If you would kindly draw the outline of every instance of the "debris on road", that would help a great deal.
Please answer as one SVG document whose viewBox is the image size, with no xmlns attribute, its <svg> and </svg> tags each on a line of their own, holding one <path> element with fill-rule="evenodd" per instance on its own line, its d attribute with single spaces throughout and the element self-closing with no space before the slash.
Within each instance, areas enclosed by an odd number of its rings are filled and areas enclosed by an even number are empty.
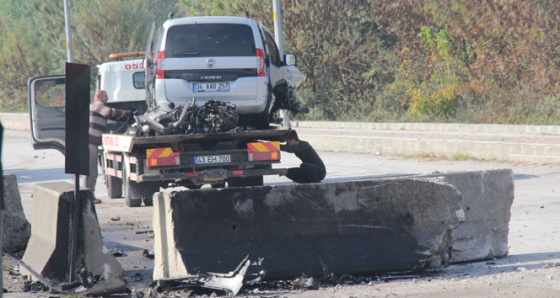
<svg viewBox="0 0 560 298">
<path fill-rule="evenodd" d="M 185 278 L 167 279 L 158 280 L 159 284 L 157 288 L 159 292 L 166 291 L 178 291 L 182 292 L 187 291 L 189 295 L 200 292 L 201 293 L 205 293 L 209 292 L 215 295 L 215 291 L 217 291 L 228 296 L 234 296 L 238 294 L 243 285 L 243 280 L 249 267 L 251 264 L 247 256 L 239 265 L 235 270 L 225 274 L 219 273 L 213 273 L 209 272 L 204 274 L 191 275 Z"/>
<path fill-rule="evenodd" d="M 150 250 L 144 249 L 143 252 L 143 256 L 150 259 L 154 259 L 154 252 Z"/>
</svg>

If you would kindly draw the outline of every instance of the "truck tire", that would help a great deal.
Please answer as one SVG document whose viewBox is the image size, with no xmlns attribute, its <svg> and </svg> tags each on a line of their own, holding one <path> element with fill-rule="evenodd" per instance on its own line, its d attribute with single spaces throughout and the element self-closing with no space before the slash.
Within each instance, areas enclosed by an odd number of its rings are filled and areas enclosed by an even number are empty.
<svg viewBox="0 0 560 298">
<path fill-rule="evenodd" d="M 148 182 L 138 183 L 129 179 L 130 176 L 129 171 L 130 166 L 128 162 L 128 158 L 127 155 L 124 159 L 123 172 L 123 185 L 125 202 L 128 207 L 141 207 L 143 200 L 146 206 L 153 206 L 153 195 L 160 189 L 160 185 L 158 181 L 152 182 Z"/>
<path fill-rule="evenodd" d="M 159 182 L 147 182 L 139 183 L 128 180 L 124 187 L 125 195 L 124 193 L 126 203 L 128 207 L 140 207 L 143 201 L 146 206 L 153 206 L 153 195 L 160 190 Z"/>
<path fill-rule="evenodd" d="M 108 197 L 112 199 L 121 198 L 123 195 L 123 186 L 122 179 L 113 176 L 107 175 L 105 175 L 105 179 L 106 183 Z"/>
<path fill-rule="evenodd" d="M 238 178 L 234 178 L 228 181 L 228 186 L 231 187 L 248 187 L 259 186 L 263 186 L 264 182 L 263 176 L 251 176 L 253 177 Z"/>
<path fill-rule="evenodd" d="M 131 181 L 130 181 L 128 177 L 125 178 L 124 189 L 124 194 L 125 202 L 128 207 L 140 207 L 142 203 L 142 198 L 136 198 L 134 195 L 133 197 L 133 193 L 134 191 L 131 190 L 136 188 L 134 184 L 133 186 L 132 184 L 137 182 Z"/>
<path fill-rule="evenodd" d="M 224 182 L 215 183 L 211 184 L 211 188 L 215 189 L 224 188 L 225 188 L 226 184 L 225 180 Z"/>
</svg>

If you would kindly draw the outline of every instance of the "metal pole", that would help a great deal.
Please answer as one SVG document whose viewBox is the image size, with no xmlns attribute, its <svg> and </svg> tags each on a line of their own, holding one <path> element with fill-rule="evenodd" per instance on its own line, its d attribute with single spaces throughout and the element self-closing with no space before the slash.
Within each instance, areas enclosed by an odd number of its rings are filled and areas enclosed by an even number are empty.
<svg viewBox="0 0 560 298">
<path fill-rule="evenodd" d="M 69 282 L 73 282 L 76 278 L 76 264 L 77 260 L 78 240 L 79 215 L 81 202 L 80 197 L 80 188 L 79 183 L 80 175 L 75 173 L 75 192 L 73 208 L 72 227 L 71 249 L 69 274 Z M 64 0 L 65 25 L 67 45 L 67 52 L 68 58 L 67 62 L 74 63 L 73 50 L 71 29 L 70 22 L 70 18 L 68 0 Z"/>
<path fill-rule="evenodd" d="M 70 18 L 69 11 L 68 0 L 64 0 L 65 23 L 66 34 L 67 44 L 67 52 L 68 58 L 67 62 L 74 62 L 73 52 L 72 39 L 71 35 Z"/>
<path fill-rule="evenodd" d="M 5 194 L 3 172 L 2 164 L 1 159 L 2 155 L 3 133 L 3 127 L 0 122 L 0 247 L 3 251 L 3 232 L 4 228 L 3 223 L 3 215 L 5 208 Z M 3 289 L 3 265 L 2 258 L 0 258 L 0 298 L 2 297 Z"/>
<path fill-rule="evenodd" d="M 283 34 L 282 15 L 280 0 L 273 0 L 273 4 L 274 24 L 275 40 L 279 48 L 279 51 L 280 57 L 283 57 L 284 55 Z"/>
<path fill-rule="evenodd" d="M 275 40 L 279 50 L 280 58 L 284 59 L 283 31 L 281 5 L 280 0 L 273 0 L 273 12 L 274 26 Z M 280 112 L 282 117 L 284 126 L 291 129 L 291 123 L 290 118 L 286 110 L 281 110 Z"/>
<path fill-rule="evenodd" d="M 69 284 L 76 280 L 76 268 L 78 245 L 78 234 L 79 225 L 81 204 L 80 193 L 80 181 L 79 183 L 80 175 L 75 173 L 75 193 L 73 206 L 72 227 L 71 250 L 70 260 L 69 277 Z"/>
</svg>

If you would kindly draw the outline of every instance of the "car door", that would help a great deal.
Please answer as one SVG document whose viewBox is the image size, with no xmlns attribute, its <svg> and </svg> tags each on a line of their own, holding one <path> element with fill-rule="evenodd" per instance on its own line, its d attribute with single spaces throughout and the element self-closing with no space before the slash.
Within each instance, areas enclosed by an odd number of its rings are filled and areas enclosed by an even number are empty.
<svg viewBox="0 0 560 298">
<path fill-rule="evenodd" d="M 64 75 L 58 75 L 56 76 L 51 76 L 32 78 L 28 79 L 28 91 L 29 109 L 31 124 L 32 141 L 34 149 L 55 149 L 64 154 L 65 148 L 65 90 L 66 80 Z"/>
<path fill-rule="evenodd" d="M 269 62 L 269 69 L 271 84 L 274 88 L 275 83 L 283 79 L 283 68 L 282 70 L 283 63 L 279 53 L 279 50 L 273 37 L 262 25 L 261 28 L 261 32 L 263 32 L 268 54 Z"/>
</svg>

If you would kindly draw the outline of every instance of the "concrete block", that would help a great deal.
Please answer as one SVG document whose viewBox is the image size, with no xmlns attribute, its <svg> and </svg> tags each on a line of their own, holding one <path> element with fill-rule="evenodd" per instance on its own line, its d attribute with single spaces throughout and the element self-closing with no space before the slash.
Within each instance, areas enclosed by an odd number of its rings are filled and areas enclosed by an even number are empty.
<svg viewBox="0 0 560 298">
<path fill-rule="evenodd" d="M 22 260 L 34 270 L 47 278 L 61 281 L 68 281 L 69 275 L 73 211 L 72 203 L 74 199 L 74 185 L 66 182 L 53 182 L 49 183 L 35 184 L 33 191 L 33 213 L 31 238 Z M 92 193 L 88 190 L 80 190 L 81 206 L 81 220 L 79 225 L 78 238 L 77 270 L 85 268 L 87 272 L 94 276 L 99 276 L 103 279 L 88 290 L 89 295 L 105 295 L 111 293 L 118 293 L 127 289 L 124 280 L 124 270 L 120 264 L 103 244 L 101 233 L 98 222 Z"/>
<path fill-rule="evenodd" d="M 438 181 L 450 183 L 462 194 L 460 205 L 465 212 L 465 221 L 452 232 L 452 240 L 451 263 L 482 260 L 487 259 L 505 257 L 508 252 L 508 243 L 509 223 L 511 215 L 511 208 L 514 198 L 514 189 L 513 172 L 509 169 L 494 170 L 444 174 Z"/>
<path fill-rule="evenodd" d="M 380 272 L 405 271 L 444 266 L 448 262 L 452 230 L 458 226 L 465 213 L 460 206 L 461 197 L 457 189 L 448 183 L 421 179 L 382 179 L 355 182 L 273 186 L 250 188 L 207 189 L 183 191 L 165 191 L 154 196 L 154 211 L 155 253 L 154 280 L 179 278 L 200 272 L 228 272 L 248 255 L 251 261 L 262 259 L 262 266 L 268 279 L 297 277 L 304 273 L 311 276 L 321 276 L 331 273 L 366 274 Z"/>
<path fill-rule="evenodd" d="M 3 247 L 9 251 L 13 252 L 17 252 L 25 250 L 31 234 L 31 225 L 25 216 L 17 182 L 17 177 L 14 175 L 3 175 L 4 182 L 5 202 L 5 209 L 3 212 Z"/>
</svg>

